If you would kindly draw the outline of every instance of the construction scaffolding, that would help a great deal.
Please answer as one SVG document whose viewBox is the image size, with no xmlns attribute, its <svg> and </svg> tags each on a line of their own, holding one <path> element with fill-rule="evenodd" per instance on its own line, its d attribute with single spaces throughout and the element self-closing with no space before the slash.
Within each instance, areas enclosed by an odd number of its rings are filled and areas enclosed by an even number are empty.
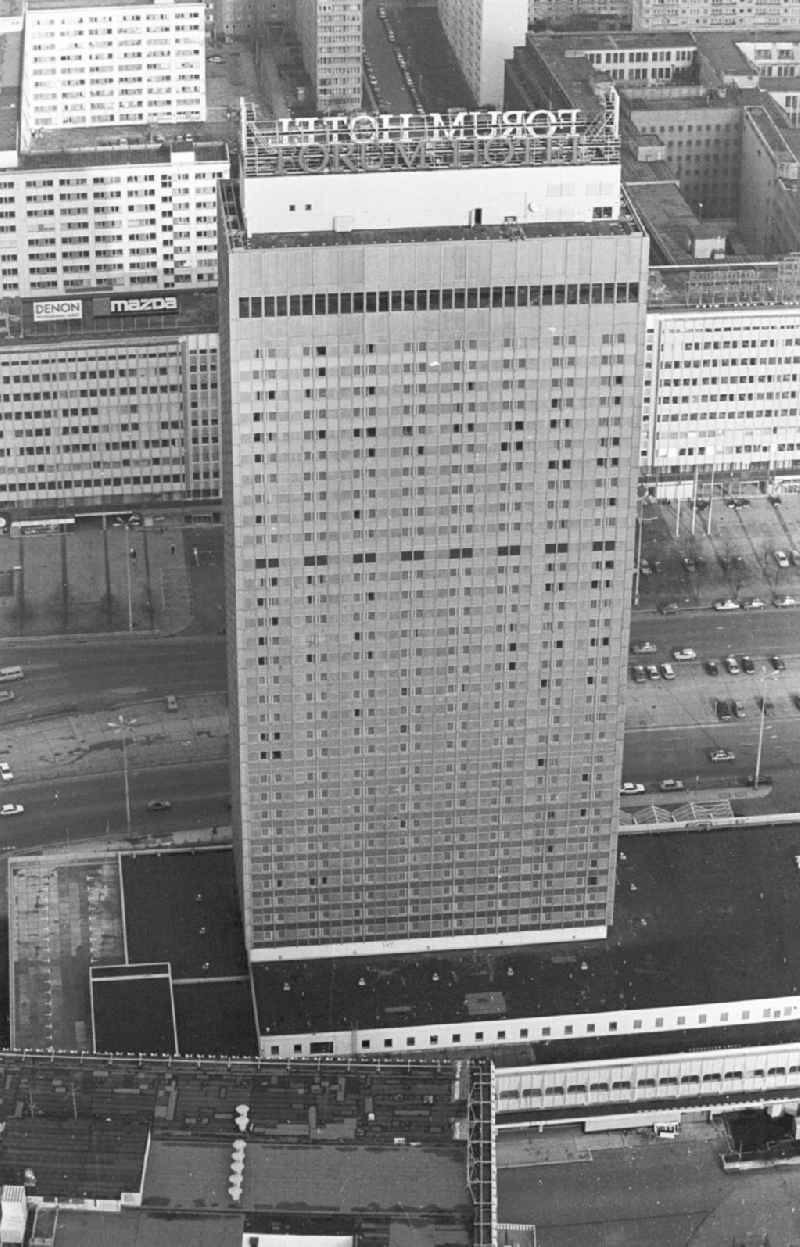
<svg viewBox="0 0 800 1247">
<path fill-rule="evenodd" d="M 474 1206 L 474 1247 L 497 1247 L 497 1200 L 495 1150 L 495 1074 L 493 1061 L 486 1059 L 475 1059 L 470 1064 L 467 1104 L 467 1183 Z"/>
</svg>

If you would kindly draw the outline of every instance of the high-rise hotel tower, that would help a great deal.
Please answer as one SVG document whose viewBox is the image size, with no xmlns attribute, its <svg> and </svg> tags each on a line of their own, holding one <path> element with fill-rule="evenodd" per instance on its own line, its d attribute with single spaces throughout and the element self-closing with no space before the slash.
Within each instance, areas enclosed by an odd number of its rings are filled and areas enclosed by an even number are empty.
<svg viewBox="0 0 800 1247">
<path fill-rule="evenodd" d="M 623 736 L 622 689 L 629 616 L 647 262 L 647 240 L 621 207 L 617 103 L 612 87 L 593 115 L 524 113 L 298 119 L 265 124 L 244 113 L 240 180 L 222 184 L 220 247 L 227 598 L 234 827 L 247 943 L 252 960 L 494 945 L 604 936 L 611 911 Z"/>
</svg>

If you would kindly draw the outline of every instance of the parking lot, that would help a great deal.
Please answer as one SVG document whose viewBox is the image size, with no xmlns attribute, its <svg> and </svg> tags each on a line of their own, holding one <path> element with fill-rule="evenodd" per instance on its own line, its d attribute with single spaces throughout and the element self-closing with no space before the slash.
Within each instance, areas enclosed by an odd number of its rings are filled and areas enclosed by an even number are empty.
<svg viewBox="0 0 800 1247">
<path fill-rule="evenodd" d="M 768 610 L 787 597 L 800 604 L 800 495 L 786 494 L 775 504 L 763 495 L 741 500 L 737 507 L 718 497 L 711 505 L 702 500 L 695 509 L 688 501 L 680 504 L 648 502 L 641 507 L 641 555 L 637 611 L 649 611 L 673 607 L 679 612 L 730 602 L 739 605 L 755 598 Z"/>
</svg>

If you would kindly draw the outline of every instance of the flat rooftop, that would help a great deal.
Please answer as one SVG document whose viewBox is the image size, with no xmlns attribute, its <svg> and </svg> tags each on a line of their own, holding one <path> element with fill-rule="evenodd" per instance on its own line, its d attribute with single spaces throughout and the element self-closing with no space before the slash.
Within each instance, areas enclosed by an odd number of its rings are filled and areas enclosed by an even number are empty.
<svg viewBox="0 0 800 1247">
<path fill-rule="evenodd" d="M 751 262 L 746 261 L 733 264 L 657 266 L 650 269 L 648 288 L 648 308 L 684 310 L 698 307 L 702 301 L 692 289 L 692 284 L 698 280 L 718 282 L 722 292 L 726 278 L 730 278 L 731 304 L 771 307 L 777 305 L 797 306 L 800 299 L 783 293 L 778 280 L 779 266 L 774 262 L 766 262 L 755 259 Z"/>
<path fill-rule="evenodd" d="M 30 149 L 19 156 L 20 168 L 33 170 L 44 169 L 51 170 L 145 164 L 175 164 L 178 169 L 186 162 L 180 159 L 191 154 L 195 163 L 227 161 L 228 151 L 226 143 L 217 139 L 185 138 L 191 123 L 182 123 L 177 126 L 132 126 L 80 128 L 65 128 L 43 131 Z M 175 131 L 171 138 L 167 133 L 168 129 Z"/>
<path fill-rule="evenodd" d="M 52 302 L 51 297 L 40 300 L 27 298 L 20 301 L 21 311 L 19 334 L 0 340 L 0 352 L 5 349 L 19 349 L 20 340 L 50 344 L 59 340 L 109 338 L 163 335 L 168 336 L 196 331 L 216 331 L 218 327 L 218 300 L 216 290 L 155 290 L 156 296 L 164 294 L 177 301 L 176 312 L 157 312 L 125 315 L 108 312 L 108 300 L 140 299 L 150 297 L 154 292 L 138 289 L 131 291 L 98 290 L 69 297 L 71 301 L 81 301 L 81 319 L 58 321 L 35 321 L 34 306 L 37 302 Z"/>
<path fill-rule="evenodd" d="M 61 1206 L 57 1211 L 53 1247 L 107 1247 L 111 1242 L 117 1247 L 242 1247 L 245 1216 L 231 1211 L 212 1213 L 192 1212 L 185 1214 L 173 1210 L 165 1211 L 154 1209 L 123 1209 L 119 1213 L 79 1210 Z"/>
<path fill-rule="evenodd" d="M 800 895 L 800 878 L 793 859 L 800 850 L 800 824 L 783 828 L 622 837 L 614 924 L 607 940 L 458 953 L 314 960 L 255 965 L 254 982 L 262 1034 L 292 1034 L 523 1017 L 542 1017 L 800 995 L 800 928 L 796 918 Z"/>
<path fill-rule="evenodd" d="M 56 1120 L 37 1109 L 38 1116 L 6 1120 L 0 1143 L 0 1169 L 5 1183 L 24 1185 L 26 1168 L 31 1168 L 36 1175 L 36 1194 L 50 1198 L 118 1199 L 123 1192 L 138 1192 L 142 1180 L 148 1133 L 146 1125 L 129 1121 L 119 1127 L 91 1120 Z"/>
</svg>

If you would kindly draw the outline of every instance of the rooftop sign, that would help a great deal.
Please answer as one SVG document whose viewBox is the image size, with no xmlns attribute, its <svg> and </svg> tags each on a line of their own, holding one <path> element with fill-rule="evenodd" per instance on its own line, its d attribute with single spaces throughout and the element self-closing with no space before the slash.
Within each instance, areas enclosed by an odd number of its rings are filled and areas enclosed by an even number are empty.
<svg viewBox="0 0 800 1247">
<path fill-rule="evenodd" d="M 607 163 L 619 160 L 618 101 L 615 91 L 602 101 L 598 116 L 590 117 L 575 109 L 545 110 L 485 110 L 422 114 L 367 114 L 287 118 L 266 122 L 257 121 L 248 105 L 242 107 L 242 145 L 245 175 L 266 176 L 317 173 L 548 164 Z"/>
</svg>

